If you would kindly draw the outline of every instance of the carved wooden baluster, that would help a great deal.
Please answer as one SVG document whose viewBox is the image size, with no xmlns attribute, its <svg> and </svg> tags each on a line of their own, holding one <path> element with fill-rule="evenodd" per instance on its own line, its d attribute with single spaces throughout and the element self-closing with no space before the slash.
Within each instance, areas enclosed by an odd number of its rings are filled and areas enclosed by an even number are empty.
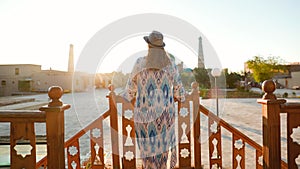
<svg viewBox="0 0 300 169">
<path fill-rule="evenodd" d="M 237 135 L 233 133 L 232 146 L 233 151 L 232 149 L 233 154 L 232 158 L 233 162 L 233 168 L 239 168 L 237 167 L 244 168 L 245 168 L 245 144 L 244 140 L 243 140 Z"/>
<path fill-rule="evenodd" d="M 101 161 L 99 153 L 98 153 L 100 149 L 100 147 L 96 142 L 95 145 L 93 147 L 94 153 L 95 151 L 95 156 L 92 164 L 94 169 L 95 168 L 97 167 L 95 166 L 99 166 L 103 164 L 103 162 Z"/>
<path fill-rule="evenodd" d="M 263 159 L 262 152 L 258 150 L 256 150 L 256 169 L 262 169 L 263 167 Z"/>
<path fill-rule="evenodd" d="M 211 117 L 208 118 L 208 122 L 209 130 L 208 128 L 209 140 L 209 150 L 210 168 L 211 168 L 214 166 L 221 167 L 222 169 L 222 160 L 221 143 L 221 128 L 219 124 Z M 215 118 L 217 118 L 216 116 Z"/>
<path fill-rule="evenodd" d="M 80 154 L 79 143 L 78 139 L 75 139 L 77 140 L 72 143 L 71 144 L 71 145 L 67 147 L 67 151 L 68 167 L 70 169 L 80 169 Z"/>
<path fill-rule="evenodd" d="M 122 124 L 123 144 L 123 149 L 122 168 L 136 168 L 136 152 L 135 137 L 134 120 L 133 113 L 134 107 L 132 103 L 131 102 L 127 102 L 124 98 L 119 97 L 119 99 L 122 104 Z"/>
<path fill-rule="evenodd" d="M 103 120 L 104 119 L 100 118 L 95 122 L 95 125 L 91 126 L 92 128 L 90 132 L 90 138 L 91 158 L 89 162 L 93 169 L 103 169 L 104 167 L 104 160 L 103 141 Z"/>
<path fill-rule="evenodd" d="M 131 137 L 130 136 L 132 129 L 133 128 L 129 125 L 127 125 L 125 129 L 126 129 L 127 133 L 127 136 L 124 135 L 125 138 L 126 136 L 126 140 L 124 146 L 133 146 L 134 145 Z"/>
<path fill-rule="evenodd" d="M 182 130 L 182 133 L 180 143 L 189 143 L 189 140 L 186 133 L 187 124 L 183 122 L 181 126 Z"/>
<path fill-rule="evenodd" d="M 24 122 L 20 121 L 22 122 L 11 122 L 10 146 L 11 156 L 11 168 L 23 168 L 27 169 L 31 168 L 35 168 L 36 158 L 36 145 L 35 138 L 34 123 L 32 122 Z M 26 141 L 26 145 L 22 145 L 19 143 Z M 25 152 L 23 151 L 26 150 Z"/>
<path fill-rule="evenodd" d="M 185 102 L 178 102 L 178 137 L 177 137 L 179 144 L 179 168 L 191 167 L 191 149 L 190 132 L 191 128 L 190 127 L 190 108 L 189 101 L 191 100 L 191 96 L 187 96 Z"/>
<path fill-rule="evenodd" d="M 219 158 L 217 144 L 218 146 L 218 141 L 215 137 L 212 141 L 213 149 L 211 157 L 211 159 L 218 159 Z"/>
</svg>

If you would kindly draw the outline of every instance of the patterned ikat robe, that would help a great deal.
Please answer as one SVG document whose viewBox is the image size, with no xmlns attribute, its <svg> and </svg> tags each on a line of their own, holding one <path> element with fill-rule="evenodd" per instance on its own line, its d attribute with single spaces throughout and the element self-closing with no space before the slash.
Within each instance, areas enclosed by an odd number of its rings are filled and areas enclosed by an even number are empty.
<svg viewBox="0 0 300 169">
<path fill-rule="evenodd" d="M 173 168 L 176 164 L 176 147 L 175 124 L 175 112 L 174 97 L 178 98 L 179 100 L 184 101 L 184 90 L 179 73 L 174 61 L 166 67 L 162 69 L 148 69 L 144 67 L 145 63 L 145 57 L 137 58 L 137 61 L 134 67 L 133 72 L 128 80 L 124 96 L 129 101 L 136 97 L 134 114 L 136 138 L 140 153 L 141 158 L 143 158 L 143 164 L 144 168 L 166 168 L 167 161 L 170 160 L 170 167 Z M 167 156 L 171 147 L 171 159 Z"/>
</svg>

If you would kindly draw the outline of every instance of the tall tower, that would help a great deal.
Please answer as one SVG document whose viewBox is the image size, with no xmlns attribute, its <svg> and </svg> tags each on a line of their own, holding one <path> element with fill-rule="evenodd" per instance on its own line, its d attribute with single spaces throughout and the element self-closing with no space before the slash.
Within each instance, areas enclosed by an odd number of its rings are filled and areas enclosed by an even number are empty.
<svg viewBox="0 0 300 169">
<path fill-rule="evenodd" d="M 204 61 L 203 48 L 202 43 L 202 39 L 200 35 L 199 39 L 199 43 L 198 58 L 198 68 L 205 68 Z"/>
<path fill-rule="evenodd" d="M 68 72 L 72 72 L 73 74 L 74 70 L 74 61 L 73 48 L 73 44 L 70 44 L 69 54 L 68 67 Z"/>
</svg>

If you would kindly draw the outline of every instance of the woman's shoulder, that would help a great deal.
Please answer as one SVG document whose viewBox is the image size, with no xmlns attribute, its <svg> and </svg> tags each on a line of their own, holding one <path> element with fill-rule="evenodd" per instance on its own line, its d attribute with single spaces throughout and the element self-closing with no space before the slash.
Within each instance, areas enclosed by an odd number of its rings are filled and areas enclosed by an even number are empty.
<svg viewBox="0 0 300 169">
<path fill-rule="evenodd" d="M 146 57 L 144 56 L 142 57 L 138 57 L 136 61 L 138 63 L 140 63 L 144 61 Z"/>
<path fill-rule="evenodd" d="M 141 57 L 137 58 L 132 70 L 132 74 L 135 75 L 142 70 L 145 66 L 145 57 Z"/>
<path fill-rule="evenodd" d="M 145 63 L 145 59 L 146 61 L 145 57 L 139 57 L 136 59 L 135 66 L 141 67 L 140 66 L 144 67 Z"/>
</svg>

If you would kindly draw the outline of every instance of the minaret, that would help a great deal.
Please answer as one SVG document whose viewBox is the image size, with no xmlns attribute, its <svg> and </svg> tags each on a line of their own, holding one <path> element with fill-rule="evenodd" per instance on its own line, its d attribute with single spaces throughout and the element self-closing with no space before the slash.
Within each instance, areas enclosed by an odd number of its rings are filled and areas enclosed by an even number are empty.
<svg viewBox="0 0 300 169">
<path fill-rule="evenodd" d="M 74 71 L 74 59 L 73 50 L 73 46 L 74 45 L 70 44 L 69 54 L 68 67 L 68 72 L 69 72 L 73 73 Z"/>
<path fill-rule="evenodd" d="M 198 68 L 205 68 L 204 61 L 203 49 L 202 44 L 202 39 L 200 35 L 199 39 L 199 43 L 198 58 Z"/>
</svg>

